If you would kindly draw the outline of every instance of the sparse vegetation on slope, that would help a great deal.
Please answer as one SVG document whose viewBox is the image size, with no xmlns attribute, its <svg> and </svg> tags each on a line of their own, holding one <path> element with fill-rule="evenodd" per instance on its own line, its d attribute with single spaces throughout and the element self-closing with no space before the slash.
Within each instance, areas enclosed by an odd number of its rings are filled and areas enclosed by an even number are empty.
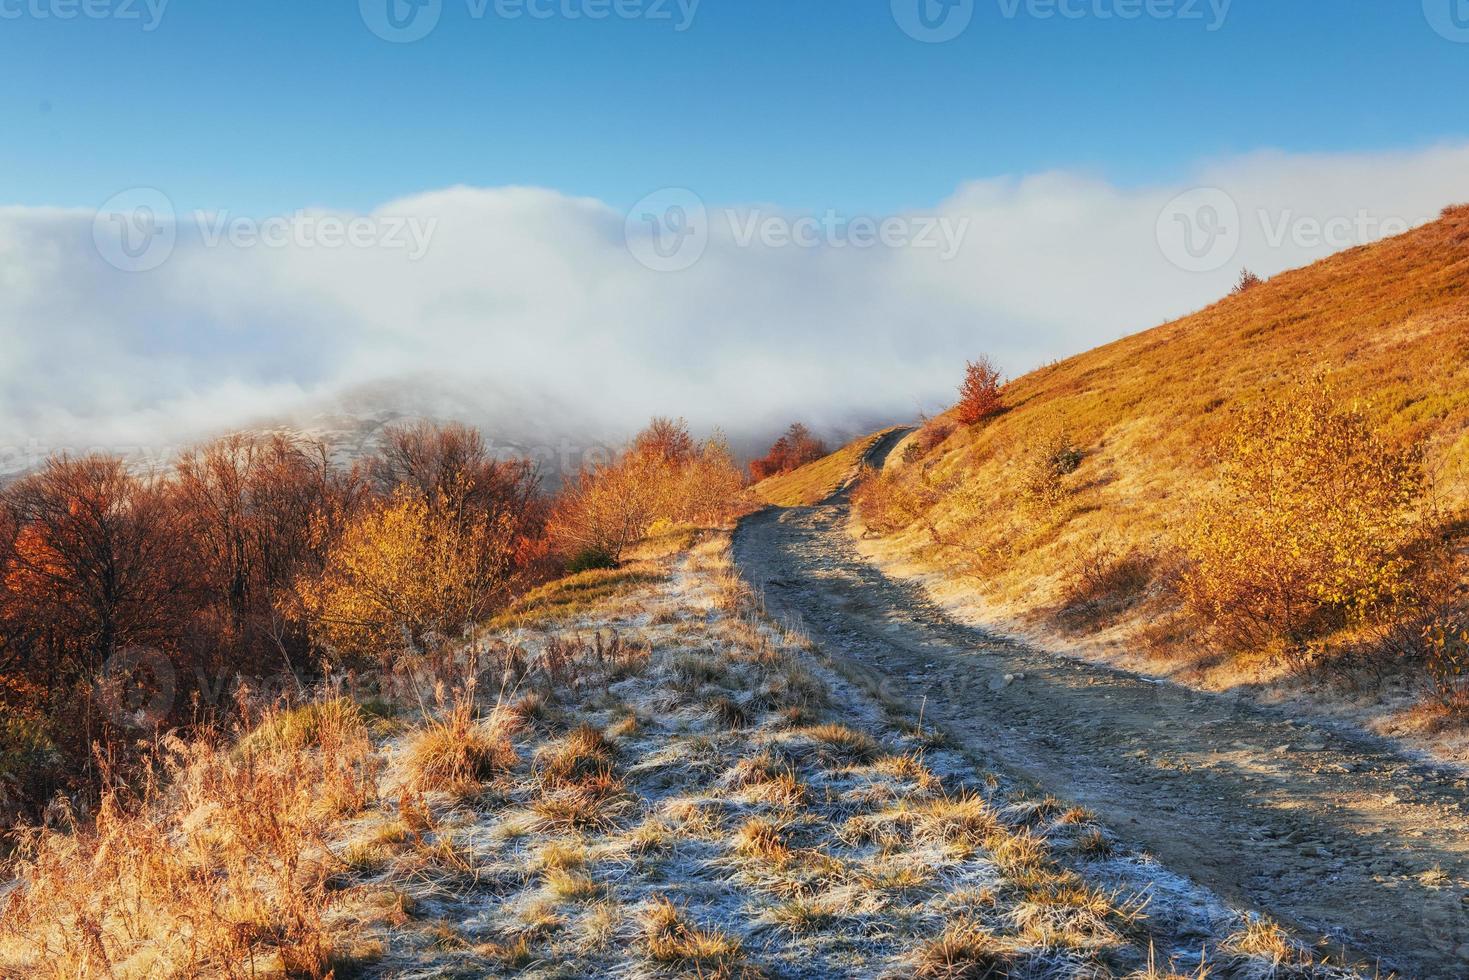
<svg viewBox="0 0 1469 980">
<path fill-rule="evenodd" d="M 1455 599 L 1454 586 L 1463 579 L 1465 518 L 1469 503 L 1469 211 L 1458 207 L 1431 226 L 1248 286 L 1201 313 L 1035 371 L 1004 386 L 1006 411 L 970 427 L 954 427 L 948 416 L 930 423 L 899 447 L 894 464 L 857 493 L 858 511 L 870 532 L 893 537 L 884 552 L 939 569 L 972 589 L 990 616 L 1087 635 L 1105 629 L 1157 657 L 1215 672 L 1221 685 L 1294 668 L 1362 681 L 1394 674 L 1423 679 L 1425 621 Z"/>
<path fill-rule="evenodd" d="M 186 978 L 193 977 L 322 976 L 349 963 L 354 942 L 334 939 L 327 917 L 332 902 L 329 836 L 340 821 L 362 811 L 375 797 L 381 763 L 359 712 L 338 710 L 335 699 L 296 714 L 269 712 L 235 749 L 207 737 L 189 745 L 172 739 L 162 747 L 155 776 L 137 793 L 120 787 L 107 791 L 94 818 L 29 835 L 13 868 L 20 882 L 0 907 L 0 975 L 38 977 Z"/>
</svg>

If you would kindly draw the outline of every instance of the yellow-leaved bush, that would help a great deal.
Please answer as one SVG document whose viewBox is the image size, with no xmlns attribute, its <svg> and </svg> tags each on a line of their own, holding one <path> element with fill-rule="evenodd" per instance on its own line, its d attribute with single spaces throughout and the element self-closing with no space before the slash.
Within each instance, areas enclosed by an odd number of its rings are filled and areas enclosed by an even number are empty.
<svg viewBox="0 0 1469 980">
<path fill-rule="evenodd" d="M 1420 512 L 1426 486 L 1419 449 L 1387 446 L 1375 433 L 1358 407 L 1339 404 L 1324 377 L 1295 383 L 1280 396 L 1264 400 L 1232 417 L 1218 445 L 1218 484 L 1187 521 L 1182 536 L 1189 563 L 1181 583 L 1184 598 L 1220 640 L 1237 647 L 1263 647 L 1284 642 L 1298 647 L 1314 636 L 1389 608 L 1409 593 L 1413 566 L 1407 550 L 1421 533 Z"/>
<path fill-rule="evenodd" d="M 614 564 L 628 547 L 644 536 L 657 521 L 671 526 L 716 524 L 730 515 L 743 478 L 724 439 L 718 436 L 696 444 L 683 421 L 657 418 L 616 459 L 584 467 L 563 489 L 549 520 L 548 535 L 560 551 L 571 560 L 595 554 Z"/>
<path fill-rule="evenodd" d="M 513 587 L 519 538 L 513 517 L 457 506 L 450 496 L 401 491 L 379 504 L 368 508 L 347 526 L 331 551 L 324 573 L 300 582 L 301 600 L 311 615 L 318 639 L 342 659 L 374 661 L 402 650 L 418 650 L 431 636 L 456 637 L 467 625 L 486 618 L 508 599 Z"/>
<path fill-rule="evenodd" d="M 1423 628 L 1425 663 L 1434 694 L 1445 707 L 1455 710 L 1469 710 L 1469 615 L 1461 613 L 1438 616 Z"/>
</svg>

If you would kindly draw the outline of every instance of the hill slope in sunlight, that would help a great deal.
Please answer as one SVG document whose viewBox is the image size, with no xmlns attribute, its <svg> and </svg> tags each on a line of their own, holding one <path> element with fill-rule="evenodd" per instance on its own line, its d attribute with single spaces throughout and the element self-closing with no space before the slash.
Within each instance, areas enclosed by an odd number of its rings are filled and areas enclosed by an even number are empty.
<svg viewBox="0 0 1469 980">
<path fill-rule="evenodd" d="M 832 494 L 848 481 L 855 477 L 865 457 L 882 438 L 895 430 L 886 429 L 856 439 L 829 455 L 786 473 L 770 477 L 754 485 L 752 491 L 757 498 L 765 503 L 781 506 L 810 506 Z"/>
<path fill-rule="evenodd" d="M 948 412 L 895 447 L 886 476 L 858 493 L 858 512 L 870 531 L 888 535 L 876 549 L 892 566 L 942 575 L 951 602 L 983 610 L 984 618 L 1023 626 L 1070 627 L 1073 636 L 1110 634 L 1175 659 L 1196 637 L 1167 615 L 1175 609 L 1180 525 L 1220 478 L 1217 445 L 1241 412 L 1321 375 L 1338 403 L 1358 412 L 1385 446 L 1421 449 L 1438 527 L 1462 528 L 1469 488 L 1469 206 L 1445 210 L 1442 220 L 1394 239 L 1349 251 L 1237 293 L 1196 314 L 1042 368 L 1006 385 L 1004 413 L 972 427 L 959 426 Z M 1056 462 L 1049 507 L 1033 506 L 1037 460 Z"/>
</svg>

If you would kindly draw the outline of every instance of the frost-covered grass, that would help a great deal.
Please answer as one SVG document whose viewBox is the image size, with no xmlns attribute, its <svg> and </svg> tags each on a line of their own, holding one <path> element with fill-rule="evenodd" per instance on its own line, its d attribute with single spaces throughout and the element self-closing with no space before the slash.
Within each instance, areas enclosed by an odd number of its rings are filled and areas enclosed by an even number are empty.
<svg viewBox="0 0 1469 980">
<path fill-rule="evenodd" d="M 592 977 L 739 977 L 1102 978 L 1340 976 L 1275 925 L 1231 912 L 1210 895 L 1123 848 L 1087 811 L 1052 798 L 1027 797 L 954 750 L 938 734 L 855 688 L 800 636 L 771 623 L 733 571 L 726 534 L 709 535 L 678 553 L 643 559 L 633 571 L 584 575 L 543 589 L 472 648 L 443 650 L 402 667 L 368 708 L 335 693 L 291 710 L 271 711 L 234 745 L 177 746 L 176 776 L 138 807 L 115 807 L 92 828 L 42 837 L 12 873 L 17 880 L 0 910 L 0 975 L 155 977 Z"/>
<path fill-rule="evenodd" d="M 1085 811 L 1052 799 L 1026 798 L 844 682 L 801 637 L 770 623 L 733 574 L 722 534 L 608 589 L 575 585 L 576 603 L 549 602 L 497 635 L 469 690 L 479 695 L 475 713 L 442 692 L 432 716 L 382 749 L 389 762 L 383 804 L 341 834 L 337 928 L 383 950 L 368 976 L 1024 977 L 1199 976 L 1201 947 L 1214 976 L 1269 976 L 1285 962 L 1294 975 L 1342 975 L 1318 966 L 1284 934 L 1248 921 L 1142 859 L 1120 856 L 1114 838 Z M 456 728 L 492 742 L 495 751 L 448 756 L 443 784 L 422 777 L 424 738 L 440 759 L 444 732 Z"/>
</svg>

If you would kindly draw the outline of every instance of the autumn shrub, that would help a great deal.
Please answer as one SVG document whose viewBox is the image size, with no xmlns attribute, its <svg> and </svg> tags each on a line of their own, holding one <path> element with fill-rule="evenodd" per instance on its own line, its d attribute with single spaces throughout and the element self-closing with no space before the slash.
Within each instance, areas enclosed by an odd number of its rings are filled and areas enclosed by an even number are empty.
<svg viewBox="0 0 1469 980">
<path fill-rule="evenodd" d="M 905 464 L 914 464 L 929 456 L 953 434 L 957 427 L 952 421 L 944 418 L 926 420 L 910 440 L 908 440 L 903 452 L 902 459 Z"/>
<path fill-rule="evenodd" d="M 1441 615 L 1424 627 L 1422 632 L 1425 657 L 1424 665 L 1435 696 L 1445 708 L 1458 712 L 1469 713 L 1469 615 L 1461 613 Z"/>
<path fill-rule="evenodd" d="M 63 778 L 63 758 L 54 740 L 45 718 L 30 713 L 8 710 L 0 719 L 0 829 L 6 825 L 8 816 L 44 799 L 60 785 Z"/>
<path fill-rule="evenodd" d="M 548 535 L 560 553 L 568 557 L 598 552 L 617 562 L 629 546 L 643 538 L 655 523 L 706 525 L 719 523 L 730 514 L 744 481 L 725 441 L 718 437 L 696 444 L 682 421 L 656 419 L 616 459 L 587 466 L 562 490 L 549 517 Z"/>
<path fill-rule="evenodd" d="M 368 508 L 350 523 L 332 549 L 323 573 L 300 581 L 301 601 L 313 618 L 317 637 L 342 660 L 380 662 L 400 652 L 419 650 L 435 638 L 459 637 L 466 624 L 477 622 L 500 608 L 510 597 L 516 580 L 519 528 L 511 515 L 494 515 L 456 508 L 446 495 L 426 500 L 412 492 L 399 491 L 391 498 Z"/>
<path fill-rule="evenodd" d="M 196 608 L 205 637 L 199 645 L 217 650 L 215 659 L 231 673 L 253 674 L 282 668 L 295 675 L 312 669 L 311 638 L 291 587 L 299 576 L 319 572 L 340 530 L 367 492 L 357 473 L 333 466 L 326 446 L 279 434 L 239 433 L 185 451 L 176 463 L 168 486 L 178 514 L 179 530 L 190 543 L 193 590 L 180 600 Z"/>
<path fill-rule="evenodd" d="M 14 528 L 0 591 L 0 612 L 10 644 L 27 649 L 28 658 L 49 668 L 52 682 L 96 672 L 118 650 L 128 646 L 167 647 L 177 640 L 188 610 L 182 599 L 189 594 L 187 537 L 181 533 L 177 510 L 160 482 L 141 479 L 129 472 L 120 459 L 102 456 L 52 459 L 42 470 L 5 489 L 4 502 Z"/>
<path fill-rule="evenodd" d="M 891 534 L 924 519 L 938 492 L 925 475 L 910 480 L 902 473 L 867 469 L 862 474 L 852 492 L 853 507 L 868 530 L 878 534 Z"/>
<path fill-rule="evenodd" d="M 926 456 L 931 453 L 941 445 L 952 435 L 956 428 L 953 423 L 945 419 L 929 419 L 919 430 L 915 437 L 914 443 L 921 454 Z"/>
<path fill-rule="evenodd" d="M 94 789 L 94 745 L 107 746 L 118 767 L 137 762 L 136 733 L 127 729 L 114 701 L 98 696 L 99 681 L 121 651 L 156 651 L 158 661 L 183 661 L 185 639 L 198 630 L 192 543 L 181 523 L 179 509 L 163 480 L 138 477 L 114 457 L 52 458 L 42 469 L 0 490 L 0 558 L 0 708 L 10 717 L 31 719 L 36 725 L 22 741 L 34 747 L 44 730 L 47 752 L 20 751 L 9 759 L 9 772 L 0 776 L 8 802 L 0 826 L 21 815 L 33 818 L 54 791 L 82 794 Z M 160 711 L 159 722 L 173 719 L 169 709 L 185 707 L 188 690 L 184 690 Z M 193 680 L 194 671 L 178 671 L 181 685 Z M 207 658 L 197 665 L 207 672 Z"/>
<path fill-rule="evenodd" d="M 1388 609 L 1410 592 L 1414 568 L 1406 550 L 1420 533 L 1419 508 L 1425 489 L 1418 448 L 1391 448 L 1373 432 L 1359 408 L 1339 405 L 1323 378 L 1294 384 L 1286 393 L 1239 412 L 1229 423 L 1217 446 L 1219 483 L 1197 507 L 1182 532 L 1189 565 L 1181 580 L 1182 597 L 1218 639 L 1234 647 L 1297 646 L 1325 631 Z"/>
<path fill-rule="evenodd" d="M 565 572 L 569 575 L 575 575 L 587 571 L 615 569 L 618 564 L 617 558 L 609 551 L 602 547 L 592 546 L 582 549 L 574 554 L 566 563 Z"/>
<path fill-rule="evenodd" d="M 1142 597 L 1154 580 L 1158 563 L 1157 556 L 1134 546 L 1125 546 L 1099 541 L 1092 546 L 1081 548 L 1067 564 L 1064 573 L 1066 588 L 1063 599 L 1068 615 L 1097 623 L 1108 619 L 1126 610 Z"/>
<path fill-rule="evenodd" d="M 1081 465 L 1083 454 L 1065 430 L 1056 430 L 1042 436 L 1026 447 L 1019 458 L 1015 484 L 1023 505 L 1032 509 L 1051 509 L 1060 505 L 1069 496 L 1069 487 L 1065 478 L 1076 471 Z"/>
<path fill-rule="evenodd" d="M 1247 268 L 1242 270 L 1232 290 L 1230 295 L 1240 295 L 1264 283 L 1264 279 Z"/>
<path fill-rule="evenodd" d="M 972 425 L 998 414 L 1004 409 L 1000 372 L 986 356 L 967 363 L 965 378 L 960 388 L 960 399 L 956 408 L 955 416 L 962 425 Z"/>
</svg>

